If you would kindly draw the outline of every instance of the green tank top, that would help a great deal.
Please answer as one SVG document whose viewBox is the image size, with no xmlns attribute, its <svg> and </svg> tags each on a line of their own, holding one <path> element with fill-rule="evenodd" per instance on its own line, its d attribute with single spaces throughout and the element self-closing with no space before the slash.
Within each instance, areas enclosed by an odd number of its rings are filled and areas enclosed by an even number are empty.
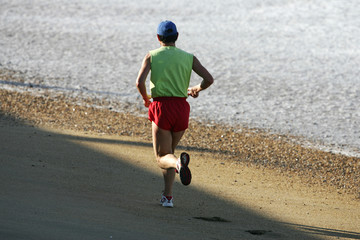
<svg viewBox="0 0 360 240">
<path fill-rule="evenodd" d="M 170 46 L 164 46 L 157 49 L 150 51 L 151 59 L 151 68 L 150 85 L 151 93 L 152 97 L 187 97 L 187 88 L 188 90 L 191 75 L 193 62 L 193 55 L 182 50 L 178 48 Z"/>
</svg>

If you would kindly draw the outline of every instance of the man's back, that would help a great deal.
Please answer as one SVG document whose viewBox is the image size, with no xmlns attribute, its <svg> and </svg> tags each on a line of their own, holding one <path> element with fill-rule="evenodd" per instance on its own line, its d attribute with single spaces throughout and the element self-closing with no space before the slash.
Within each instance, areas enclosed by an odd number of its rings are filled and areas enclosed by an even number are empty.
<svg viewBox="0 0 360 240">
<path fill-rule="evenodd" d="M 189 84 L 192 70 L 193 60 L 193 55 L 173 46 L 163 46 L 150 52 L 151 58 L 151 74 L 150 83 L 151 93 L 152 97 L 162 97 L 166 96 L 183 97 L 188 97 L 187 91 Z"/>
</svg>

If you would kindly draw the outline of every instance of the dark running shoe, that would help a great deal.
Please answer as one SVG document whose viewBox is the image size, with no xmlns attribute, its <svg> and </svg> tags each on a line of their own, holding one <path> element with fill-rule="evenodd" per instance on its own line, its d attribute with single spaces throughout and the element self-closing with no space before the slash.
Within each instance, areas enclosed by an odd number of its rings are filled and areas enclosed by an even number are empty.
<svg viewBox="0 0 360 240">
<path fill-rule="evenodd" d="M 186 152 L 182 152 L 184 153 L 181 153 L 180 158 L 179 157 L 180 163 L 178 169 L 179 169 L 180 179 L 183 185 L 189 185 L 191 181 L 192 176 L 191 173 L 190 169 L 188 167 L 190 161 L 190 157 Z"/>
</svg>

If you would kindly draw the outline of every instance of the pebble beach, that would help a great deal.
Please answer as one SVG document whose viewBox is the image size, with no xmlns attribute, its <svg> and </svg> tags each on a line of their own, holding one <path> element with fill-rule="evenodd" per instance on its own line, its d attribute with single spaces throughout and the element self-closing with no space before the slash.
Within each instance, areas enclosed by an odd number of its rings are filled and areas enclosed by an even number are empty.
<svg viewBox="0 0 360 240">
<path fill-rule="evenodd" d="M 213 0 L 195 2 L 185 1 L 174 1 L 170 7 L 164 2 L 137 1 L 130 3 L 126 1 L 21 1 L 0 1 L 0 68 L 1 118 L 7 118 L 14 122 L 26 121 L 30 124 L 52 126 L 108 134 L 139 136 L 150 141 L 150 126 L 146 118 L 146 112 L 135 86 L 135 81 L 143 56 L 150 50 L 158 47 L 155 32 L 158 23 L 168 18 L 177 24 L 180 35 L 177 46 L 196 55 L 215 77 L 215 84 L 197 99 L 190 99 L 192 123 L 182 143 L 183 147 L 199 146 L 200 150 L 223 154 L 224 158 L 244 164 L 252 164 L 302 176 L 305 182 L 336 187 L 339 191 L 359 194 L 360 142 L 360 86 L 359 75 L 360 53 L 358 49 L 360 42 L 360 4 L 356 1 L 244 1 L 226 0 L 220 4 Z M 191 82 L 197 83 L 201 80 L 193 75 Z"/>
<path fill-rule="evenodd" d="M 180 149 L 211 153 L 217 155 L 220 163 L 225 161 L 246 166 L 254 166 L 260 168 L 272 169 L 291 178 L 295 176 L 300 178 L 303 183 L 312 186 L 313 184 L 322 186 L 326 189 L 336 191 L 340 194 L 351 194 L 356 198 L 360 198 L 360 158 L 325 152 L 317 149 L 304 147 L 299 144 L 297 140 L 284 135 L 272 134 L 256 129 L 242 128 L 240 132 L 238 128 L 219 124 L 210 125 L 191 120 L 189 128 L 179 145 Z M 0 120 L 5 120 L 16 125 L 26 124 L 32 126 L 48 127 L 60 129 L 67 129 L 103 135 L 133 136 L 151 144 L 151 125 L 147 118 L 125 113 L 116 112 L 109 109 L 92 107 L 92 99 L 88 99 L 88 106 L 75 104 L 76 99 L 70 99 L 61 95 L 56 97 L 50 96 L 34 96 L 28 93 L 21 93 L 5 90 L 0 90 Z"/>
</svg>

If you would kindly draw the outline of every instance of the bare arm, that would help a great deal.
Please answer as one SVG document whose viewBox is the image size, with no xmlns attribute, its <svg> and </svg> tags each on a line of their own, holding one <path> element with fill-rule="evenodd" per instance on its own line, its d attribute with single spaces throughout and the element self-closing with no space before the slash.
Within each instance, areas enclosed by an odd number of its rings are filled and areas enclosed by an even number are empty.
<svg viewBox="0 0 360 240">
<path fill-rule="evenodd" d="M 145 84 L 147 76 L 150 71 L 151 67 L 150 59 L 150 55 L 149 53 L 144 57 L 141 68 L 138 74 L 137 81 L 136 79 L 136 84 L 137 88 L 143 99 L 143 104 L 144 102 L 145 107 L 149 107 L 149 106 L 151 102 L 147 95 L 146 86 Z"/>
<path fill-rule="evenodd" d="M 193 63 L 193 70 L 203 79 L 201 83 L 188 89 L 188 95 L 189 95 L 195 98 L 198 97 L 200 91 L 201 91 L 207 88 L 211 85 L 213 84 L 214 80 L 212 76 L 205 67 L 203 67 L 199 60 L 194 56 Z"/>
</svg>

